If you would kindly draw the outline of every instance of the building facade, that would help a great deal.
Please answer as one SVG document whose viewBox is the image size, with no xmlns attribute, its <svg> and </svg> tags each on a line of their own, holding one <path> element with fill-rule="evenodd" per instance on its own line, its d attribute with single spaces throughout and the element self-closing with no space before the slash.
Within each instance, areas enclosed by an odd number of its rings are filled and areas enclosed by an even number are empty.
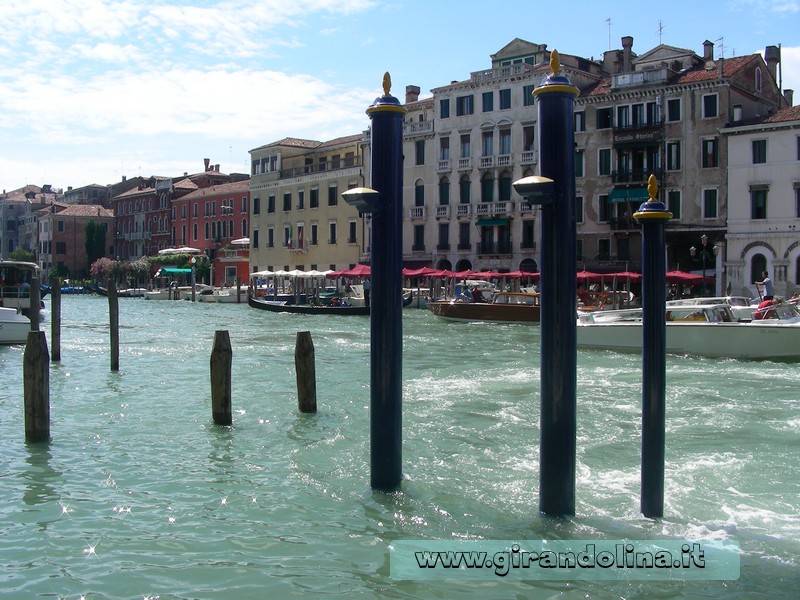
<svg viewBox="0 0 800 600">
<path fill-rule="evenodd" d="M 250 270 L 333 270 L 352 267 L 369 254 L 368 219 L 342 200 L 341 195 L 346 190 L 365 185 L 362 145 L 364 135 L 358 134 L 325 142 L 288 138 L 251 150 Z"/>
<path fill-rule="evenodd" d="M 757 290 L 753 283 L 762 279 L 762 273 L 765 269 L 772 278 L 777 295 L 788 297 L 800 289 L 800 105 L 780 110 L 767 117 L 746 123 L 732 124 L 721 131 L 728 148 L 728 182 L 727 255 L 724 267 L 732 294 L 758 297 Z"/>
<path fill-rule="evenodd" d="M 68 205 L 61 203 L 55 203 L 39 211 L 38 223 L 39 229 L 39 242 L 38 261 L 40 266 L 45 272 L 54 271 L 63 276 L 84 278 L 90 274 L 86 246 L 86 226 L 91 221 L 106 227 L 105 257 L 111 255 L 112 234 L 114 222 L 113 212 L 99 205 Z"/>
</svg>

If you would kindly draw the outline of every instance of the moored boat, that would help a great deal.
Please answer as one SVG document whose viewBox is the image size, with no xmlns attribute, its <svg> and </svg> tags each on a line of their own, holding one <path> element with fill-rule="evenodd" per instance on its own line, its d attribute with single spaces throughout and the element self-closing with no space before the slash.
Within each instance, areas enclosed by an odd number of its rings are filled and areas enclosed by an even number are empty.
<svg viewBox="0 0 800 600">
<path fill-rule="evenodd" d="M 18 309 L 25 315 L 30 315 L 30 284 L 35 278 L 40 284 L 40 299 L 44 294 L 48 287 L 41 288 L 42 279 L 39 267 L 34 263 L 12 260 L 0 260 L 0 307 Z M 44 307 L 44 303 L 40 302 L 39 310 Z"/>
<path fill-rule="evenodd" d="M 708 305 L 697 305 L 670 306 L 666 313 L 666 351 L 671 354 L 692 355 L 720 358 L 749 359 L 764 359 L 794 361 L 800 360 L 800 319 L 774 319 L 745 322 L 739 321 L 728 304 Z M 577 344 L 579 348 L 642 352 L 642 310 L 637 310 L 607 311 L 580 315 L 577 324 Z"/>
<path fill-rule="evenodd" d="M 0 344 L 6 345 L 11 344 L 24 344 L 27 340 L 28 334 L 31 330 L 31 324 L 28 318 L 13 308 L 0 307 Z"/>
<path fill-rule="evenodd" d="M 370 310 L 368 306 L 354 306 L 346 303 L 324 304 L 292 304 L 285 301 L 280 301 L 258 298 L 248 297 L 248 303 L 251 307 L 272 312 L 281 313 L 328 315 L 370 315 Z"/>
<path fill-rule="evenodd" d="M 428 302 L 428 308 L 436 316 L 446 320 L 457 321 L 477 321 L 515 323 L 538 324 L 540 319 L 540 297 L 537 293 L 500 291 L 495 293 L 490 302 L 478 302 L 462 301 L 462 299 Z"/>
</svg>

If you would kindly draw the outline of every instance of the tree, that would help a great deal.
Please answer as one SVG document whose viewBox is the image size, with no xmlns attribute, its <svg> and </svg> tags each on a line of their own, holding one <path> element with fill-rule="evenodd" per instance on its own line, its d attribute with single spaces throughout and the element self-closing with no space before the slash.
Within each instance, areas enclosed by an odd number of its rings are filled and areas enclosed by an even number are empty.
<svg viewBox="0 0 800 600">
<path fill-rule="evenodd" d="M 13 260 L 25 262 L 34 262 L 35 258 L 34 254 L 31 252 L 22 248 L 18 248 L 9 254 L 9 259 Z"/>
<path fill-rule="evenodd" d="M 93 220 L 89 220 L 85 229 L 85 247 L 87 258 L 87 266 L 89 267 L 99 259 L 106 255 L 106 236 L 108 227 L 106 223 L 98 223 Z"/>
</svg>

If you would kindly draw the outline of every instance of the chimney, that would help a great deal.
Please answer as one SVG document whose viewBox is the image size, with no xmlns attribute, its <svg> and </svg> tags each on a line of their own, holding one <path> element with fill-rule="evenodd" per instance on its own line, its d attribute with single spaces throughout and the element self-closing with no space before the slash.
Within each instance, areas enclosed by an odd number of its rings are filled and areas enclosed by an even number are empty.
<svg viewBox="0 0 800 600">
<path fill-rule="evenodd" d="M 789 107 L 793 106 L 793 90 L 791 89 L 784 89 L 783 92 L 784 98 L 786 102 Z"/>
<path fill-rule="evenodd" d="M 705 62 L 714 61 L 714 43 L 706 39 L 703 43 L 704 53 L 703 57 Z"/>
<path fill-rule="evenodd" d="M 214 170 L 215 172 L 219 172 L 220 166 L 220 164 L 215 164 L 214 166 Z"/>
<path fill-rule="evenodd" d="M 777 81 L 777 65 L 780 61 L 780 48 L 774 46 L 767 46 L 764 55 L 764 59 L 771 74 L 774 80 Z"/>
<path fill-rule="evenodd" d="M 733 105 L 733 118 L 734 122 L 741 122 L 742 118 L 742 105 L 738 104 Z"/>
<path fill-rule="evenodd" d="M 405 89 L 405 102 L 406 104 L 418 101 L 420 93 L 420 87 L 412 85 L 407 85 Z"/>
<path fill-rule="evenodd" d="M 632 62 L 632 53 L 633 37 L 629 36 L 625 36 L 621 38 L 623 50 L 623 58 L 622 73 L 628 73 L 633 71 Z"/>
<path fill-rule="evenodd" d="M 209 171 L 210 158 L 204 158 L 204 170 L 205 172 Z"/>
</svg>

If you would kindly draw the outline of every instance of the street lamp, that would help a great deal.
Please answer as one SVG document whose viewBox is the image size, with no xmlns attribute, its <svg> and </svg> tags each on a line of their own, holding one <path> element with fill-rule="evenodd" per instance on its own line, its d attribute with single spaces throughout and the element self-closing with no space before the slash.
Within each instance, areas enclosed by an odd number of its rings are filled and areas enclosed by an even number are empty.
<svg viewBox="0 0 800 600">
<path fill-rule="evenodd" d="M 707 296 L 706 269 L 706 263 L 711 257 L 712 253 L 714 258 L 718 255 L 719 249 L 715 244 L 711 249 L 711 253 L 707 248 L 708 240 L 708 235 L 704 234 L 701 237 L 702 250 L 700 252 L 700 259 L 702 263 L 703 289 L 703 296 Z M 690 249 L 691 256 L 696 259 L 698 249 L 693 245 Z"/>
</svg>

